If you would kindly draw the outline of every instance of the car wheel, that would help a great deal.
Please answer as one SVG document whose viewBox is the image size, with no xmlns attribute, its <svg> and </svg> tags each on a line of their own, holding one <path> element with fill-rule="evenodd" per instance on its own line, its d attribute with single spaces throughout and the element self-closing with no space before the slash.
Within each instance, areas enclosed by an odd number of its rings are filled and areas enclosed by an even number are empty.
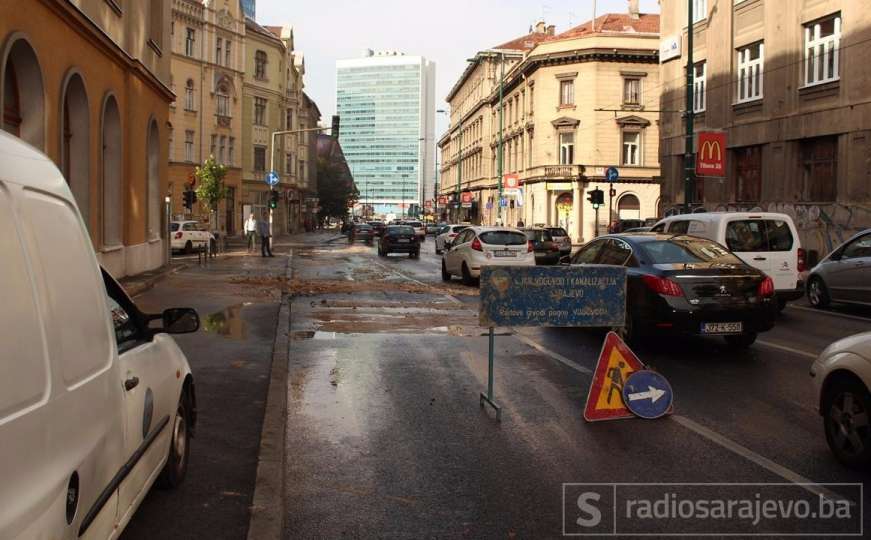
<svg viewBox="0 0 871 540">
<path fill-rule="evenodd" d="M 471 286 L 474 285 L 474 279 L 471 274 L 465 262 L 463 262 L 461 269 L 462 276 L 462 280 L 463 284 Z"/>
<path fill-rule="evenodd" d="M 174 488 L 181 484 L 187 472 L 190 448 L 190 401 L 187 392 L 184 392 L 180 400 L 174 421 L 170 425 L 171 430 L 170 439 L 170 446 L 167 461 L 157 480 L 158 486 L 165 489 Z"/>
<path fill-rule="evenodd" d="M 866 388 L 858 381 L 847 378 L 833 380 L 826 392 L 822 409 L 826 437 L 828 445 L 838 460 L 848 466 L 855 467 L 871 463 L 871 423 L 869 423 L 869 411 L 871 411 L 871 396 Z"/>
<path fill-rule="evenodd" d="M 625 318 L 624 326 L 616 329 L 615 332 L 620 336 L 622 340 L 628 344 L 635 344 L 639 339 L 639 333 L 636 324 L 627 306 Z"/>
<path fill-rule="evenodd" d="M 193 246 L 191 241 L 190 240 L 186 242 L 184 247 L 184 251 L 186 254 L 190 254 L 193 250 Z"/>
<path fill-rule="evenodd" d="M 743 334 L 723 336 L 725 341 L 726 341 L 727 345 L 734 349 L 745 349 L 751 346 L 757 339 L 757 332 L 748 332 Z"/>
<path fill-rule="evenodd" d="M 786 300 L 782 298 L 777 298 L 776 300 L 777 306 L 777 310 L 779 313 L 784 311 L 783 310 L 786 308 L 787 304 Z"/>
<path fill-rule="evenodd" d="M 807 294 L 808 300 L 811 305 L 816 308 L 824 308 L 828 306 L 830 302 L 830 297 L 822 278 L 816 276 L 813 277 L 808 285 Z"/>
<path fill-rule="evenodd" d="M 441 268 L 441 272 L 442 280 L 446 282 L 451 281 L 451 275 L 447 270 L 444 259 L 443 258 Z"/>
<path fill-rule="evenodd" d="M 419 256 L 419 252 L 411 252 L 409 255 L 409 257 L 413 259 L 417 259 Z"/>
</svg>

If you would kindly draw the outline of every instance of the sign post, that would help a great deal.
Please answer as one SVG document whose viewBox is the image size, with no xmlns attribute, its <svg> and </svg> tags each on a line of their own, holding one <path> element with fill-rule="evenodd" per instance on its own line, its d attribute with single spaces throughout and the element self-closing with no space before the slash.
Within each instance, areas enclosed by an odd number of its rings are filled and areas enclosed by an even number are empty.
<svg viewBox="0 0 871 540">
<path fill-rule="evenodd" d="M 613 187 L 613 183 L 619 179 L 619 172 L 617 168 L 612 166 L 606 170 L 606 178 L 609 183 L 609 204 L 608 227 L 608 232 L 611 231 L 612 222 L 614 221 L 613 208 L 613 198 L 615 194 L 615 190 Z"/>
<path fill-rule="evenodd" d="M 274 187 L 279 183 L 279 176 L 276 171 L 272 170 L 265 176 L 265 181 L 270 188 L 270 192 L 274 191 Z M 270 251 L 272 247 L 273 223 L 273 209 L 271 203 L 268 206 L 269 212 L 268 214 L 269 236 L 268 240 Z"/>
</svg>

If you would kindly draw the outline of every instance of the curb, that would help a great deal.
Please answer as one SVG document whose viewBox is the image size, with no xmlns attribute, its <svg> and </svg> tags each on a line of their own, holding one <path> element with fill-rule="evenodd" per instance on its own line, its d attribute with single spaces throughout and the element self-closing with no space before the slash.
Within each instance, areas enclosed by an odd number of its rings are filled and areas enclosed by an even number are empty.
<svg viewBox="0 0 871 540">
<path fill-rule="evenodd" d="M 248 540 L 279 539 L 283 536 L 285 511 L 284 472 L 288 363 L 289 356 L 290 296 L 285 293 L 280 305 L 272 354 L 270 377 L 262 428 L 254 490 L 247 536 Z M 286 276 L 290 280 L 292 273 L 292 250 L 290 250 L 287 261 Z"/>
<path fill-rule="evenodd" d="M 156 283 L 168 276 L 187 269 L 190 265 L 183 263 L 141 281 L 134 281 L 127 283 L 121 283 L 122 287 L 131 298 L 139 295 L 153 288 Z"/>
</svg>

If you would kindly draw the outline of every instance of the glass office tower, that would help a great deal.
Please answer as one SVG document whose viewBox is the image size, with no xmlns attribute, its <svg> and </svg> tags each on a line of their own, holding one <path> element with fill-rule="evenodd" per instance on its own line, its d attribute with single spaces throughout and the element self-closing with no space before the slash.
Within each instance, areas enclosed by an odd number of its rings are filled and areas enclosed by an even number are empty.
<svg viewBox="0 0 871 540">
<path fill-rule="evenodd" d="M 337 113 L 341 119 L 340 142 L 360 193 L 360 199 L 356 212 L 370 211 L 379 216 L 408 214 L 414 207 L 423 208 L 424 199 L 432 199 L 435 170 L 434 155 L 434 64 L 419 56 L 407 56 L 400 53 L 367 51 L 363 58 L 337 61 Z"/>
</svg>

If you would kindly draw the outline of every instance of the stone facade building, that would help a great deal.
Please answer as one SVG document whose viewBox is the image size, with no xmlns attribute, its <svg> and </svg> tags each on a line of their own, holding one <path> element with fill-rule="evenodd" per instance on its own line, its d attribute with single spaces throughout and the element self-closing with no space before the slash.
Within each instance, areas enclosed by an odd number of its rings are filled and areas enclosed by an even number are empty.
<svg viewBox="0 0 871 540">
<path fill-rule="evenodd" d="M 726 133 L 726 178 L 698 178 L 692 206 L 697 210 L 767 210 L 787 213 L 794 218 L 810 260 L 824 255 L 856 231 L 871 226 L 871 67 L 865 59 L 871 52 L 871 14 L 863 3 L 847 0 L 809 0 L 803 1 L 745 0 L 722 2 L 694 0 L 694 105 L 696 130 Z M 663 212 L 679 212 L 684 201 L 683 161 L 685 125 L 680 111 L 684 109 L 687 38 L 687 2 L 683 0 L 661 0 L 663 47 L 671 52 L 662 60 L 661 147 L 663 174 Z"/>
<path fill-rule="evenodd" d="M 100 261 L 114 276 L 137 274 L 163 265 L 166 257 L 164 200 L 167 190 L 168 111 L 172 96 L 170 89 L 170 0 L 154 0 L 147 2 L 32 0 L 24 6 L 16 2 L 0 3 L 0 105 L 3 115 L 2 127 L 45 153 L 57 164 L 70 184 Z"/>
</svg>

